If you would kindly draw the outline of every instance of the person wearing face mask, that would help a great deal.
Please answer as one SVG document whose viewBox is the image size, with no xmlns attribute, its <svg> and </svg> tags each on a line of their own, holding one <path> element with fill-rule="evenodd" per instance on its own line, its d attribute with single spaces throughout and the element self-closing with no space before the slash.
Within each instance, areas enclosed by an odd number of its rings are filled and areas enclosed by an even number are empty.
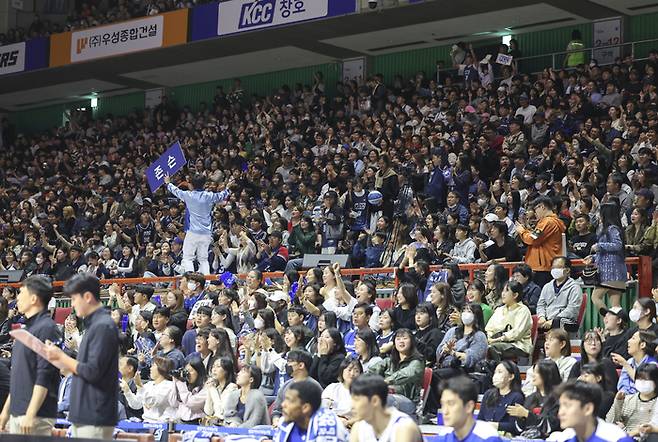
<svg viewBox="0 0 658 442">
<path fill-rule="evenodd" d="M 507 407 L 517 404 L 524 404 L 525 398 L 521 390 L 521 381 L 519 369 L 514 362 L 506 360 L 500 362 L 496 367 L 492 379 L 493 387 L 486 391 L 482 399 L 481 406 L 477 419 L 480 420 L 490 422 L 498 431 L 510 433 L 514 431 L 514 418 L 507 413 Z"/>
<path fill-rule="evenodd" d="M 449 378 L 472 370 L 476 363 L 486 358 L 487 350 L 487 341 L 486 334 L 482 331 L 484 327 L 484 321 L 481 307 L 477 304 L 464 304 L 459 315 L 459 324 L 449 329 L 444 336 L 442 341 L 437 348 L 437 365 L 436 374 L 441 379 Z"/>
<path fill-rule="evenodd" d="M 568 331 L 576 331 L 580 325 L 577 321 L 580 308 L 582 301 L 582 290 L 579 284 L 575 280 L 570 277 L 571 271 L 571 261 L 567 258 L 562 256 L 558 256 L 552 259 L 551 277 L 554 279 L 543 286 L 537 305 L 537 314 L 539 318 L 539 328 L 542 330 L 549 330 L 552 328 L 562 328 Z"/>
<path fill-rule="evenodd" d="M 630 394 L 625 394 L 622 390 L 617 393 L 613 406 L 609 411 L 606 417 L 606 422 L 615 423 L 625 429 L 629 436 L 634 437 L 640 437 L 640 427 L 645 423 L 650 421 L 652 416 L 652 412 L 658 396 L 658 365 L 649 363 L 638 366 L 635 376 L 635 387 L 638 393 Z"/>
<path fill-rule="evenodd" d="M 656 305 L 653 299 L 647 298 L 638 298 L 634 303 L 633 306 L 628 315 L 631 321 L 637 324 L 636 330 L 642 330 L 652 332 L 658 336 L 658 325 L 655 321 L 656 315 Z"/>
<path fill-rule="evenodd" d="M 620 355 L 615 353 L 611 354 L 612 361 L 622 368 L 617 385 L 617 389 L 627 394 L 633 394 L 637 392 L 634 381 L 637 368 L 642 364 L 651 363 L 656 363 L 655 354 L 656 345 L 654 342 L 656 338 L 655 334 L 647 331 L 636 331 L 628 341 L 628 351 L 630 358 L 626 360 Z"/>
<path fill-rule="evenodd" d="M 190 313 L 190 317 L 194 317 L 196 313 L 201 306 L 211 306 L 213 301 L 209 298 L 208 293 L 205 289 L 205 279 L 201 274 L 197 273 L 187 274 L 187 296 L 184 302 L 184 306 Z"/>
</svg>

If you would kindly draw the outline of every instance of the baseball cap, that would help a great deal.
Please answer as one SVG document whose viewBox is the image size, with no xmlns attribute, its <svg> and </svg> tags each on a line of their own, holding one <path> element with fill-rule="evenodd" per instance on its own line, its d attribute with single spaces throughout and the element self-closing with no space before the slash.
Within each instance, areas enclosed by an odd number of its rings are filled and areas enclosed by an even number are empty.
<svg viewBox="0 0 658 442">
<path fill-rule="evenodd" d="M 288 296 L 285 292 L 281 290 L 277 290 L 270 294 L 268 298 L 269 301 L 275 302 L 282 301 L 286 301 L 288 300 Z"/>
<path fill-rule="evenodd" d="M 493 222 L 498 220 L 499 219 L 498 216 L 492 213 L 487 213 L 489 214 L 485 215 L 484 219 L 489 222 Z"/>
<path fill-rule="evenodd" d="M 653 202 L 654 196 L 653 192 L 648 189 L 643 188 L 639 190 L 636 193 L 637 196 L 641 196 Z"/>
<path fill-rule="evenodd" d="M 629 317 L 625 310 L 622 309 L 624 308 L 618 307 L 610 307 L 609 309 L 603 308 L 602 307 L 599 311 L 602 317 L 609 313 L 614 315 L 620 318 L 624 323 L 628 323 L 629 321 Z"/>
</svg>

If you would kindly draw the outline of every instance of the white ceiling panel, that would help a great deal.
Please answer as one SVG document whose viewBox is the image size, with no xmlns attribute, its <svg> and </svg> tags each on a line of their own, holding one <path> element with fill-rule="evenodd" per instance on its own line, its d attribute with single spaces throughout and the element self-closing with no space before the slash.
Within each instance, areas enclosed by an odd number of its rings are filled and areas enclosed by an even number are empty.
<svg viewBox="0 0 658 442">
<path fill-rule="evenodd" d="M 197 62 L 122 74 L 122 76 L 157 83 L 169 87 L 187 84 L 199 83 L 237 77 L 247 75 L 251 75 L 325 63 L 332 61 L 330 57 L 294 47 L 288 46 L 273 50 L 259 51 L 226 57 L 214 58 Z"/>
<path fill-rule="evenodd" d="M 658 0 L 589 0 L 592 2 L 618 11 L 628 15 L 636 15 L 654 12 L 658 11 Z"/>
<path fill-rule="evenodd" d="M 542 3 L 534 5 L 465 16 L 438 21 L 416 24 L 384 30 L 328 39 L 322 42 L 342 47 L 369 53 L 378 54 L 401 51 L 410 48 L 397 46 L 407 43 L 424 42 L 414 45 L 412 49 L 440 44 L 437 40 L 459 36 L 472 36 L 469 40 L 480 38 L 490 38 L 493 34 L 502 34 L 518 33 L 504 29 L 535 24 L 539 25 L 522 29 L 524 32 L 559 26 L 555 21 L 574 18 L 563 25 L 570 25 L 585 21 L 584 18 L 575 16 L 561 9 Z M 396 46 L 388 49 L 369 51 L 374 48 L 385 48 L 390 46 Z"/>
<path fill-rule="evenodd" d="M 14 109 L 25 107 L 45 106 L 63 101 L 71 101 L 93 93 L 99 93 L 106 90 L 118 89 L 122 89 L 122 93 L 130 92 L 121 85 L 104 81 L 92 79 L 82 81 L 65 83 L 56 85 L 36 88 L 15 92 L 0 95 L 0 107 L 7 109 Z"/>
</svg>

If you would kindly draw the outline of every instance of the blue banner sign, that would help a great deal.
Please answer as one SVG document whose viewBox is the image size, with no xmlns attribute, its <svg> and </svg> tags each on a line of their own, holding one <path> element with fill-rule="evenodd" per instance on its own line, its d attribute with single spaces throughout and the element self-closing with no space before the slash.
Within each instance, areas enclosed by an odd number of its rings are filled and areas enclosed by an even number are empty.
<svg viewBox="0 0 658 442">
<path fill-rule="evenodd" d="M 180 170 L 187 162 L 179 141 L 177 141 L 163 154 L 154 162 L 149 167 L 146 171 L 146 174 L 149 186 L 152 192 L 155 192 L 164 182 L 164 177 L 167 175 L 171 176 Z"/>
</svg>

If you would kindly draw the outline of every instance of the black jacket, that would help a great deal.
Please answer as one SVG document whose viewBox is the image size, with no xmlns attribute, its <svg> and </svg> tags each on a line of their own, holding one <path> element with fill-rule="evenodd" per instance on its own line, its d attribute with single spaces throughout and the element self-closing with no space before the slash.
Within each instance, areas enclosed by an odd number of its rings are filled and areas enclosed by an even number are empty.
<svg viewBox="0 0 658 442">
<path fill-rule="evenodd" d="M 77 361 L 77 373 L 72 380 L 71 391 L 69 421 L 77 425 L 108 426 L 115 426 L 118 419 L 118 413 L 117 406 L 119 398 L 118 373 L 119 340 L 118 329 L 106 309 L 101 308 L 85 318 L 84 323 L 86 330 L 80 345 Z"/>
<path fill-rule="evenodd" d="M 319 357 L 315 356 L 311 367 L 310 376 L 316 379 L 321 385 L 324 388 L 333 383 L 338 382 L 338 369 L 345 357 L 345 355 L 341 353 L 335 353 L 331 355 L 324 355 Z"/>
<path fill-rule="evenodd" d="M 60 381 L 59 370 L 20 342 L 16 341 L 12 350 L 10 395 L 11 394 L 10 412 L 11 416 L 20 416 L 25 414 L 32 396 L 33 386 L 38 385 L 47 388 L 48 393 L 36 416 L 47 418 L 55 418 L 57 414 L 57 395 Z M 42 341 L 48 340 L 55 342 L 59 340 L 60 336 L 59 330 L 47 311 L 46 309 L 28 319 L 26 323 L 26 330 Z"/>
</svg>

